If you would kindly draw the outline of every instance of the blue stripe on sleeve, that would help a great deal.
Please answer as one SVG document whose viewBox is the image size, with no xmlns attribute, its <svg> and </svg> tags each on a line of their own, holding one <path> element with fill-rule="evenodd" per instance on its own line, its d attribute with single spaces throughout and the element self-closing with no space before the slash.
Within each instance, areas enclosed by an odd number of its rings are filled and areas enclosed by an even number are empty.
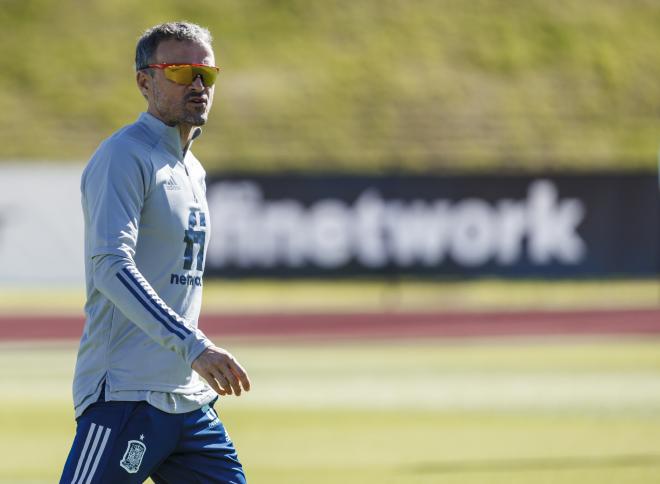
<svg viewBox="0 0 660 484">
<path fill-rule="evenodd" d="M 154 311 L 140 296 L 131 286 L 129 282 L 119 273 L 117 273 L 116 276 L 124 286 L 128 289 L 147 311 L 148 311 L 171 332 L 184 341 L 185 336 L 173 328 Z"/>
<path fill-rule="evenodd" d="M 179 320 L 168 313 L 166 309 L 152 296 L 151 296 L 128 268 L 124 267 L 122 271 L 137 288 L 152 306 L 173 325 L 185 334 L 188 335 L 193 332 L 185 326 L 184 322 Z"/>
</svg>

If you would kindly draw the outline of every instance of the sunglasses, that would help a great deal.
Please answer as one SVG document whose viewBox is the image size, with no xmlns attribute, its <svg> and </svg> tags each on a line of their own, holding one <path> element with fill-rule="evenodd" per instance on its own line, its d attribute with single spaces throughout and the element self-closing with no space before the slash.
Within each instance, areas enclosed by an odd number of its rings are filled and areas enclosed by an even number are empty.
<svg viewBox="0 0 660 484">
<path fill-rule="evenodd" d="M 200 64 L 150 64 L 143 67 L 141 69 L 151 68 L 162 69 L 165 77 L 169 80 L 181 85 L 191 85 L 197 77 L 201 77 L 203 83 L 205 87 L 209 87 L 213 85 L 217 78 L 220 68 L 215 66 Z"/>
</svg>

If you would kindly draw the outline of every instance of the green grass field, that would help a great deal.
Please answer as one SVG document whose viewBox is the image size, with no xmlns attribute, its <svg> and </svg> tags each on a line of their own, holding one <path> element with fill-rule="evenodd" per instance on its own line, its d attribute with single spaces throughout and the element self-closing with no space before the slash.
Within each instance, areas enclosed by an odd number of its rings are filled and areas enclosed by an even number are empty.
<svg viewBox="0 0 660 484">
<path fill-rule="evenodd" d="M 430 169 L 477 170 L 576 170 L 603 169 L 654 170 L 660 128 L 657 47 L 660 38 L 658 2 L 643 0 L 593 0 L 548 2 L 543 0 L 386 0 L 325 2 L 244 0 L 171 0 L 56 2 L 41 0 L 5 0 L 0 11 L 0 26 L 4 35 L 0 48 L 3 58 L 12 59 L 0 73 L 0 159 L 85 161 L 103 138 L 134 119 L 144 103 L 135 86 L 131 60 L 138 33 L 157 22 L 183 18 L 207 25 L 216 37 L 216 59 L 223 69 L 217 85 L 214 111 L 195 151 L 209 171 L 242 170 L 262 171 L 303 170 L 368 171 L 397 170 L 425 173 Z"/>
<path fill-rule="evenodd" d="M 357 343 L 272 344 L 234 341 L 226 343 L 251 372 L 254 388 L 247 396 L 222 401 L 220 413 L 237 445 L 251 483 L 278 484 L 370 483 L 405 484 L 424 483 L 489 484 L 558 483 L 569 484 L 660 483 L 660 340 L 580 338 L 539 340 L 519 338 L 506 340 L 424 341 Z M 69 390 L 75 354 L 75 343 L 0 343 L 0 379 L 3 388 L 0 409 L 0 483 L 56 483 L 73 434 L 74 426 Z"/>
</svg>

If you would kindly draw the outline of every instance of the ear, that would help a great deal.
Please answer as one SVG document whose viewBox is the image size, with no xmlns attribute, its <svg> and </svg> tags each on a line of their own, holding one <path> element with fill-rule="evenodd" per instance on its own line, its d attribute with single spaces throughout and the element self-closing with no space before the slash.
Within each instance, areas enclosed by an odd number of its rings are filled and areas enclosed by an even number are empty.
<svg viewBox="0 0 660 484">
<path fill-rule="evenodd" d="M 148 101 L 149 99 L 148 95 L 151 90 L 151 86 L 152 78 L 145 70 L 141 70 L 136 72 L 136 82 L 138 87 L 144 98 Z"/>
</svg>

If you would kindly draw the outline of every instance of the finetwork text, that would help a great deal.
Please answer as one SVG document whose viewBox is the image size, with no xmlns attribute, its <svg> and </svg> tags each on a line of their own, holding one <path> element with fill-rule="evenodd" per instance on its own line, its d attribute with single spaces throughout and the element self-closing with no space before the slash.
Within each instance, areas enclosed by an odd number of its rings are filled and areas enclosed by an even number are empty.
<svg viewBox="0 0 660 484">
<path fill-rule="evenodd" d="M 218 267 L 267 268 L 277 266 L 299 267 L 313 265 L 327 269 L 338 268 L 353 262 L 372 268 L 384 267 L 391 264 L 401 267 L 419 266 L 432 267 L 449 260 L 460 266 L 475 267 L 489 263 L 505 266 L 514 265 L 524 259 L 535 265 L 558 263 L 566 265 L 578 264 L 585 259 L 587 247 L 577 230 L 585 217 L 585 207 L 581 200 L 573 198 L 560 198 L 556 185 L 548 180 L 535 180 L 529 185 L 525 199 L 500 199 L 492 203 L 478 198 L 421 200 L 386 199 L 376 189 L 365 189 L 353 203 L 333 198 L 321 199 L 308 206 L 294 199 L 265 200 L 258 184 L 250 181 L 218 183 L 209 192 L 210 211 L 216 231 L 207 255 L 212 264 Z"/>
</svg>

